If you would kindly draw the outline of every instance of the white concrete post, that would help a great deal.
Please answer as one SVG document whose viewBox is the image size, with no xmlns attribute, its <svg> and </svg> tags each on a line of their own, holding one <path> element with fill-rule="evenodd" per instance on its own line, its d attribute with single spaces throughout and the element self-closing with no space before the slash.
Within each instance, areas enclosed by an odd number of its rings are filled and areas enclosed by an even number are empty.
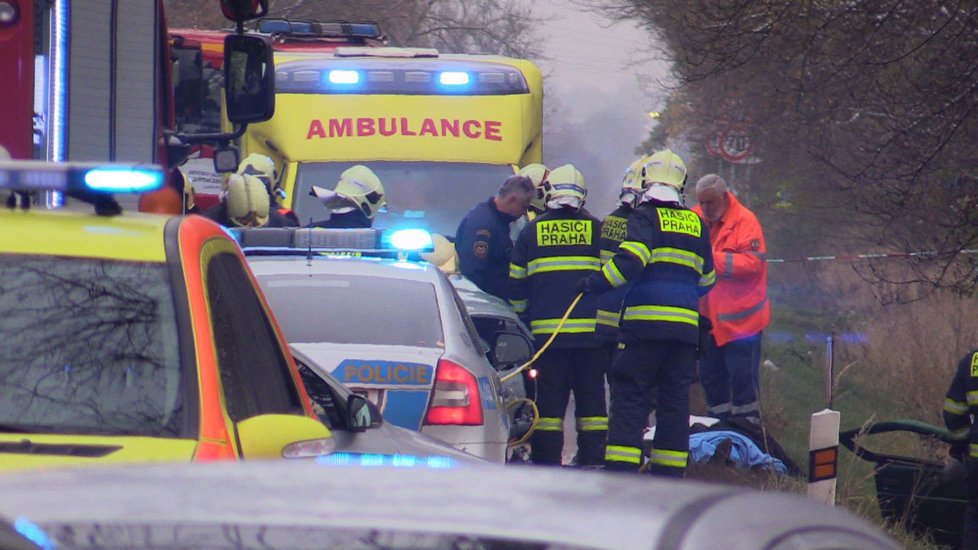
<svg viewBox="0 0 978 550">
<path fill-rule="evenodd" d="M 819 412 L 812 414 L 809 449 L 809 481 L 807 493 L 810 498 L 829 505 L 835 505 L 836 483 L 838 459 L 840 412 L 826 409 Z"/>
</svg>

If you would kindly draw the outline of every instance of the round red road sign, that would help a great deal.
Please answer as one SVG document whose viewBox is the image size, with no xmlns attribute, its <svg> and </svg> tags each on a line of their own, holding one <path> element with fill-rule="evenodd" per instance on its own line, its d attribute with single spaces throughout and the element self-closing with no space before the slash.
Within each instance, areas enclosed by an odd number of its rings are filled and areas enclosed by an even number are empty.
<svg viewBox="0 0 978 550">
<path fill-rule="evenodd" d="M 751 142 L 749 137 L 745 131 L 740 129 L 731 129 L 721 133 L 719 137 L 718 147 L 720 156 L 725 160 L 729 162 L 738 162 L 747 158 L 751 153 Z"/>
</svg>

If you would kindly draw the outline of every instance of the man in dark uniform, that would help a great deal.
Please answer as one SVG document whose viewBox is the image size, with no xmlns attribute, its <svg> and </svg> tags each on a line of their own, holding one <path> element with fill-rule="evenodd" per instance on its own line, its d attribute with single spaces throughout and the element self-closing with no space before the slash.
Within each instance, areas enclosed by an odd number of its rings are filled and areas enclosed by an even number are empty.
<svg viewBox="0 0 978 550">
<path fill-rule="evenodd" d="M 534 185 L 528 177 L 512 176 L 501 185 L 495 196 L 473 207 L 460 222 L 455 237 L 455 248 L 458 256 L 460 272 L 484 291 L 506 301 L 510 258 L 513 245 L 510 235 L 510 224 L 525 214 L 534 195 Z"/>
<path fill-rule="evenodd" d="M 531 440 L 531 457 L 534 464 L 562 465 L 564 417 L 572 390 L 574 395 L 578 453 L 577 464 L 584 467 L 599 466 L 603 463 L 608 421 L 605 398 L 604 372 L 607 358 L 594 335 L 596 306 L 595 297 L 587 297 L 578 303 L 558 332 L 560 321 L 576 296 L 575 284 L 582 276 L 600 270 L 600 222 L 583 209 L 586 190 L 585 178 L 569 163 L 550 172 L 546 211 L 525 226 L 517 239 L 510 268 L 510 303 L 530 327 L 538 350 L 556 332 L 557 336 L 536 362 L 538 422 Z"/>
<path fill-rule="evenodd" d="M 685 166 L 680 157 L 668 149 L 650 156 L 643 177 L 644 192 L 639 204 L 628 218 L 626 237 L 615 256 L 604 265 L 601 271 L 580 281 L 578 288 L 586 294 L 599 293 L 633 282 L 633 287 L 624 299 L 617 356 L 612 366 L 610 422 L 605 460 L 605 469 L 637 472 L 641 465 L 642 439 L 652 404 L 652 392 L 657 391 L 656 430 L 650 460 L 650 471 L 656 475 L 684 477 L 688 458 L 689 432 L 689 388 L 695 366 L 698 339 L 698 301 L 716 282 L 708 229 L 696 214 L 682 206 L 681 192 L 686 176 Z"/>
<path fill-rule="evenodd" d="M 961 549 L 978 548 L 978 426 L 972 420 L 978 413 L 978 405 L 973 396 L 978 395 L 978 350 L 973 350 L 963 357 L 959 362 L 953 379 L 945 398 L 943 413 L 943 417 L 952 441 L 950 452 L 951 458 L 967 465 L 967 485 L 968 501 L 965 512 Z"/>
<path fill-rule="evenodd" d="M 626 235 L 628 217 L 636 205 L 643 192 L 641 183 L 642 171 L 647 157 L 643 156 L 633 162 L 626 171 L 623 181 L 618 207 L 602 221 L 601 236 L 601 260 L 602 266 L 615 255 Z M 618 337 L 621 305 L 625 295 L 631 285 L 623 285 L 599 296 L 597 302 L 596 325 L 596 336 L 606 349 L 609 368 Z M 609 379 L 611 373 L 606 373 Z"/>
</svg>

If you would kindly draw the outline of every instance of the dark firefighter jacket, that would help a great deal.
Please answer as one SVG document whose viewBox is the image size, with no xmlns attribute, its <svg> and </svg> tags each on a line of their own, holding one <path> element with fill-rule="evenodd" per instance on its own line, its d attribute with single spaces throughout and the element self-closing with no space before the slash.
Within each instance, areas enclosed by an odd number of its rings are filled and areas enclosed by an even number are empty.
<svg viewBox="0 0 978 550">
<path fill-rule="evenodd" d="M 365 215 L 360 209 L 356 209 L 349 212 L 341 213 L 332 213 L 328 219 L 311 223 L 306 227 L 333 228 L 368 228 L 372 227 L 372 220 Z"/>
<path fill-rule="evenodd" d="M 510 225 L 516 218 L 500 211 L 495 207 L 494 199 L 490 198 L 472 208 L 460 223 L 455 236 L 455 246 L 459 262 L 459 271 L 484 291 L 506 300 L 507 294 L 509 263 L 513 245 L 510 235 Z"/>
<path fill-rule="evenodd" d="M 974 350 L 965 356 L 959 361 L 955 375 L 945 398 L 943 417 L 952 441 L 952 450 L 958 448 L 963 449 L 968 442 L 968 457 L 973 460 L 978 460 L 978 427 L 972 423 L 971 415 L 978 414 L 978 350 Z"/>
<path fill-rule="evenodd" d="M 596 328 L 596 335 L 601 341 L 612 342 L 617 340 L 622 301 L 627 291 L 633 285 L 627 284 L 602 294 L 597 299 Z M 605 264 L 618 252 L 620 245 L 625 239 L 627 231 L 627 219 L 632 210 L 631 206 L 621 205 L 602 221 L 600 245 L 601 263 Z"/>
<path fill-rule="evenodd" d="M 622 332 L 636 338 L 656 340 L 670 340 L 694 344 L 698 344 L 698 300 L 713 287 L 716 279 L 708 229 L 694 212 L 673 203 L 650 201 L 638 206 L 628 218 L 626 238 L 613 258 L 607 261 L 599 274 L 591 275 L 585 284 L 588 289 L 600 293 L 633 282 L 634 286 L 625 295 L 620 326 Z"/>
<path fill-rule="evenodd" d="M 577 294 L 576 283 L 589 273 L 597 273 L 600 269 L 600 222 L 585 211 L 566 208 L 550 209 L 522 229 L 515 245 L 509 270 L 510 284 L 510 303 L 530 327 L 538 347 L 554 333 L 560 320 Z M 585 296 L 575 308 L 552 344 L 554 348 L 594 347 L 600 344 L 595 337 L 596 296 Z"/>
</svg>

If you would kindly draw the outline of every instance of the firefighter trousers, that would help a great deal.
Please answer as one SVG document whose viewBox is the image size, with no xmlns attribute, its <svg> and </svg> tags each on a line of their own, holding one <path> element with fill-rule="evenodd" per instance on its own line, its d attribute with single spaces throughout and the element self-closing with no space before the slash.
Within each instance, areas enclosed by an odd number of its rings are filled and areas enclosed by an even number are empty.
<svg viewBox="0 0 978 550">
<path fill-rule="evenodd" d="M 582 466 L 602 465 L 604 458 L 604 445 L 607 433 L 608 418 L 605 400 L 605 385 L 604 376 L 607 353 L 603 347 L 583 348 L 549 349 L 536 360 L 537 378 L 537 405 L 539 412 L 539 419 L 531 440 L 531 457 L 534 464 L 560 465 L 562 461 L 564 415 L 568 405 L 570 392 L 574 391 L 578 454 L 578 464 Z"/>
<path fill-rule="evenodd" d="M 612 371 L 610 420 L 606 456 L 606 470 L 638 471 L 641 463 L 642 440 L 652 407 L 656 403 L 656 429 L 650 459 L 650 471 L 655 475 L 684 477 L 688 457 L 689 439 L 689 391 L 696 358 L 696 344 L 664 340 L 622 340 Z"/>
<path fill-rule="evenodd" d="M 723 346 L 717 346 L 714 338 L 710 337 L 699 363 L 699 379 L 705 393 L 709 414 L 721 419 L 738 416 L 756 419 L 760 417 L 759 394 L 760 382 L 759 375 L 761 332 L 749 337 L 732 341 Z"/>
</svg>

